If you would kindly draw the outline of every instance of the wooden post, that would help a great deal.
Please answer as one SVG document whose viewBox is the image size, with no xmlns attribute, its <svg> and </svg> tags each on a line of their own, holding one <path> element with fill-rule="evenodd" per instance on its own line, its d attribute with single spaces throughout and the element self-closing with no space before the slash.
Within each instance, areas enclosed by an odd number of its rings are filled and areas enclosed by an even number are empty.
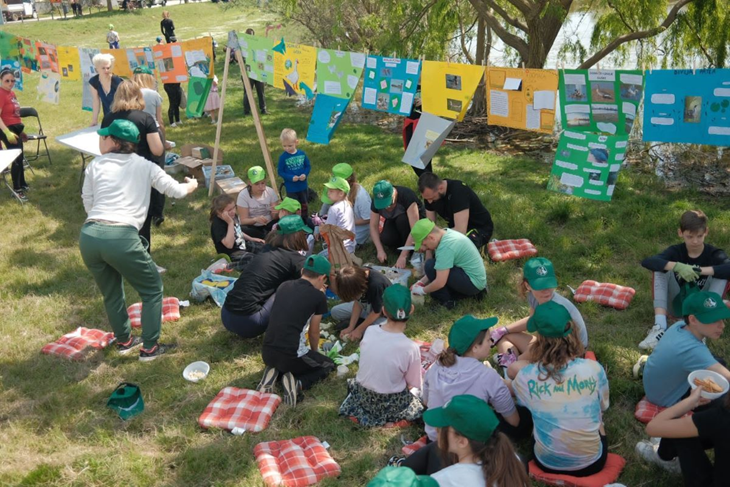
<svg viewBox="0 0 730 487">
<path fill-rule="evenodd" d="M 217 159 L 219 151 L 219 146 L 222 127 L 222 121 L 225 104 L 226 90 L 230 59 L 231 48 L 227 46 L 226 54 L 220 99 L 220 108 L 218 112 L 218 117 L 216 131 L 216 135 L 213 156 L 213 162 L 211 168 L 211 173 L 208 196 L 211 197 L 213 194 L 217 165 Z"/>
</svg>

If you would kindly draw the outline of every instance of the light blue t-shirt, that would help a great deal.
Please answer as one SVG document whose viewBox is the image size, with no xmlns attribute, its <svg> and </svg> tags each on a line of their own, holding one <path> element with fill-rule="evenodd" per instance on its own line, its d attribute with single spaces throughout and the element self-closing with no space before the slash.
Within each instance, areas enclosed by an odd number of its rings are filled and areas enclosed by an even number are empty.
<svg viewBox="0 0 730 487">
<path fill-rule="evenodd" d="M 646 362 L 643 374 L 643 384 L 647 398 L 651 403 L 663 407 L 669 407 L 679 402 L 690 387 L 687 379 L 690 373 L 696 370 L 706 369 L 718 363 L 705 344 L 686 329 L 685 321 L 678 321 L 667 330 Z"/>
</svg>

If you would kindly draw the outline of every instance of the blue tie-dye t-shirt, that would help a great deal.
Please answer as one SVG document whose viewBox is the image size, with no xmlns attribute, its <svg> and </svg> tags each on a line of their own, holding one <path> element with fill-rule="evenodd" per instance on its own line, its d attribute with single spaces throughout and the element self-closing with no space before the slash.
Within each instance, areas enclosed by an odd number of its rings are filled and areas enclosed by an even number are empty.
<svg viewBox="0 0 730 487">
<path fill-rule="evenodd" d="M 512 384 L 518 403 L 526 407 L 531 411 L 534 423 L 535 455 L 542 464 L 551 469 L 568 472 L 582 469 L 592 464 L 602 456 L 602 448 L 599 432 L 599 428 L 602 422 L 602 413 L 609 407 L 609 387 L 605 372 L 600 364 L 591 360 L 575 359 L 562 371 L 562 384 L 557 384 L 553 379 L 539 380 L 540 373 L 537 364 L 531 364 L 523 368 L 517 375 Z"/>
</svg>

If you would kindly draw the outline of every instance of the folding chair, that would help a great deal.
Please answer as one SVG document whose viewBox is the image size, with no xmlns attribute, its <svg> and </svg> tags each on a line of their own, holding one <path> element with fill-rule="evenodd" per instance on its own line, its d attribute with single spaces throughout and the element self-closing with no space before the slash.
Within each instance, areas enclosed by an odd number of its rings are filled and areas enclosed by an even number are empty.
<svg viewBox="0 0 730 487">
<path fill-rule="evenodd" d="M 40 157 L 47 157 L 51 165 L 52 163 L 50 153 L 46 142 L 47 137 L 43 131 L 39 115 L 36 109 L 31 107 L 21 107 L 20 112 L 20 118 L 34 117 L 36 119 L 38 126 L 38 133 L 33 134 L 26 131 L 25 134 L 28 138 L 28 142 L 37 141 L 36 154 L 34 155 L 28 155 L 28 152 L 25 152 L 25 157 L 26 163 L 37 160 Z M 40 145 L 42 141 L 45 151 L 45 155 L 40 153 Z M 33 171 L 29 164 L 26 165 Z"/>
</svg>

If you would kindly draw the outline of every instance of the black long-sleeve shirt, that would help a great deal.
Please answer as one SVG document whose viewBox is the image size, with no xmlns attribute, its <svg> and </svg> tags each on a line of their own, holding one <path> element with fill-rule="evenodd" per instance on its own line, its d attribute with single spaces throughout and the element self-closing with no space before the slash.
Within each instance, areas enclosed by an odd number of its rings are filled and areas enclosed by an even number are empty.
<svg viewBox="0 0 730 487">
<path fill-rule="evenodd" d="M 721 279 L 730 279 L 730 259 L 724 251 L 708 244 L 704 244 L 704 248 L 701 254 L 697 257 L 690 257 L 685 243 L 681 243 L 667 248 L 659 254 L 644 259 L 640 264 L 646 269 L 657 272 L 663 272 L 668 262 L 678 262 L 692 266 L 707 267 L 712 267 L 714 271 L 714 277 Z M 700 287 L 704 285 L 707 276 L 701 276 L 697 282 Z"/>
<path fill-rule="evenodd" d="M 161 22 L 161 31 L 163 35 L 167 37 L 171 37 L 175 36 L 174 31 L 175 31 L 174 22 L 170 19 L 163 19 Z"/>
</svg>

